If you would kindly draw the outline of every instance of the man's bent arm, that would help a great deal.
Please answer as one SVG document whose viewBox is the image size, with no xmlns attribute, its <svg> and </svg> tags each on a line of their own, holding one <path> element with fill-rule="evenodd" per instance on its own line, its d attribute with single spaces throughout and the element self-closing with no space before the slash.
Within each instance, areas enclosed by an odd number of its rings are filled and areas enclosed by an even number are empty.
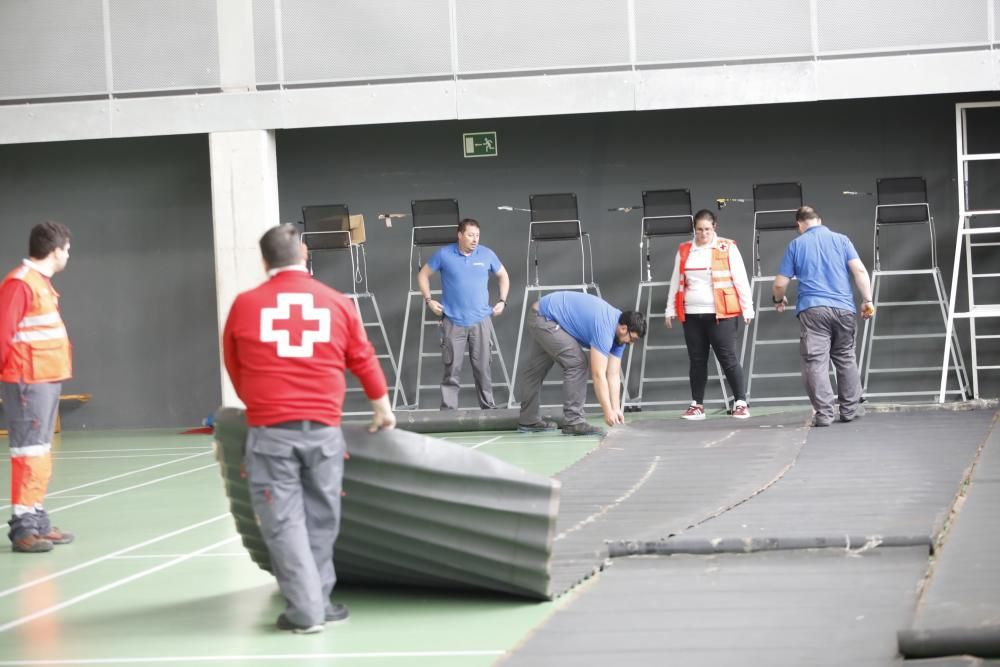
<svg viewBox="0 0 1000 667">
<path fill-rule="evenodd" d="M 854 281 L 861 295 L 861 298 L 864 303 L 872 303 L 872 289 L 869 275 L 866 268 L 860 259 L 853 259 L 848 262 L 848 267 L 853 275 Z"/>
</svg>

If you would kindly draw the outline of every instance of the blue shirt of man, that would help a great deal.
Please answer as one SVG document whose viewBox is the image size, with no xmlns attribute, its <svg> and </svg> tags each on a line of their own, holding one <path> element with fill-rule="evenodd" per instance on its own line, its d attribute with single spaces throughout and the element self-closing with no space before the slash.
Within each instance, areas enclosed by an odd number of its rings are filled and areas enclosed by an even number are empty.
<svg viewBox="0 0 1000 667">
<path fill-rule="evenodd" d="M 622 312 L 598 297 L 580 292 L 562 291 L 544 296 L 539 303 L 539 312 L 548 319 L 556 322 L 581 345 L 621 359 L 625 346 L 617 340 L 616 333 Z"/>
<path fill-rule="evenodd" d="M 790 243 L 783 257 L 778 274 L 789 278 L 796 277 L 799 281 L 796 308 L 796 314 L 813 307 L 826 306 L 856 312 L 851 285 L 851 274 L 847 262 L 860 258 L 853 244 L 845 235 L 837 233 L 822 225 L 817 225 L 807 229 Z"/>
<path fill-rule="evenodd" d="M 489 303 L 488 281 L 490 273 L 497 273 L 503 266 L 495 253 L 487 247 L 479 245 L 473 249 L 469 255 L 462 254 L 457 243 L 453 243 L 438 250 L 427 262 L 427 267 L 441 275 L 442 301 L 445 316 L 455 324 L 464 327 L 473 326 L 491 315 L 492 309 Z"/>
</svg>

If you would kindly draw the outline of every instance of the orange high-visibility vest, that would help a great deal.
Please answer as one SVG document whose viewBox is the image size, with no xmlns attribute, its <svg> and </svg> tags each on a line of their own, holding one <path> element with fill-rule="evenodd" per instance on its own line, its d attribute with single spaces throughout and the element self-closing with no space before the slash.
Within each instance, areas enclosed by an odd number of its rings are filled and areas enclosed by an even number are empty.
<svg viewBox="0 0 1000 667">
<path fill-rule="evenodd" d="M 32 292 L 31 305 L 17 326 L 10 354 L 0 373 L 0 381 L 11 383 L 22 382 L 26 384 L 62 381 L 72 376 L 71 357 L 71 345 L 58 308 L 58 294 L 45 276 L 29 266 L 23 265 L 7 275 L 3 282 L 19 280 L 27 284 Z"/>
<path fill-rule="evenodd" d="M 730 239 L 717 238 L 716 247 L 712 247 L 712 257 L 710 265 L 717 319 L 725 319 L 740 315 L 742 311 L 740 306 L 739 299 L 732 277 L 729 256 L 729 248 L 735 244 Z M 678 318 L 681 322 L 685 322 L 685 301 L 684 297 L 686 264 L 692 248 L 692 242 L 688 241 L 679 245 L 679 273 L 678 288 L 675 299 L 675 308 Z"/>
</svg>

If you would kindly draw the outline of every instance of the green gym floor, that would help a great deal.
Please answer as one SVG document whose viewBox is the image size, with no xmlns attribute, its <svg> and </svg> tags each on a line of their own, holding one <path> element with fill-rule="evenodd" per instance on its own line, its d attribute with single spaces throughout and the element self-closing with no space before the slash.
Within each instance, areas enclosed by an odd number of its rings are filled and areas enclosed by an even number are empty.
<svg viewBox="0 0 1000 667">
<path fill-rule="evenodd" d="M 45 554 L 13 554 L 6 539 L 0 546 L 0 665 L 227 665 L 262 664 L 391 666 L 400 665 L 470 666 L 491 665 L 573 594 L 549 604 L 481 594 L 402 589 L 337 588 L 334 599 L 350 606 L 351 618 L 316 635 L 295 635 L 275 630 L 273 621 L 284 607 L 272 576 L 256 568 L 242 547 L 230 517 L 210 436 L 179 435 L 175 430 L 70 432 L 55 436 L 53 478 L 46 504 L 55 525 L 76 533 L 77 541 Z M 557 433 L 531 434 L 482 432 L 445 434 L 439 437 L 479 450 L 538 473 L 553 475 L 599 444 L 597 437 L 567 437 Z M 3 457 L 0 478 L 5 486 L 10 478 L 9 460 Z M 9 517 L 9 488 L 3 488 L 2 508 Z"/>
</svg>

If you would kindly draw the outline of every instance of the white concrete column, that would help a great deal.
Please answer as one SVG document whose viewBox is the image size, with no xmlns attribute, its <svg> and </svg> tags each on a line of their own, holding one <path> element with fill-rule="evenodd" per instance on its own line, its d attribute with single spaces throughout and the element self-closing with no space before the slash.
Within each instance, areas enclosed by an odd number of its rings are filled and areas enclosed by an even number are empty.
<svg viewBox="0 0 1000 667">
<path fill-rule="evenodd" d="M 273 131 L 212 132 L 209 137 L 212 189 L 217 301 L 220 335 L 232 303 L 238 293 L 254 287 L 266 279 L 258 242 L 265 231 L 279 223 L 279 212 L 275 136 Z M 220 344 L 220 359 L 223 405 L 242 407 L 222 365 Z"/>
</svg>

